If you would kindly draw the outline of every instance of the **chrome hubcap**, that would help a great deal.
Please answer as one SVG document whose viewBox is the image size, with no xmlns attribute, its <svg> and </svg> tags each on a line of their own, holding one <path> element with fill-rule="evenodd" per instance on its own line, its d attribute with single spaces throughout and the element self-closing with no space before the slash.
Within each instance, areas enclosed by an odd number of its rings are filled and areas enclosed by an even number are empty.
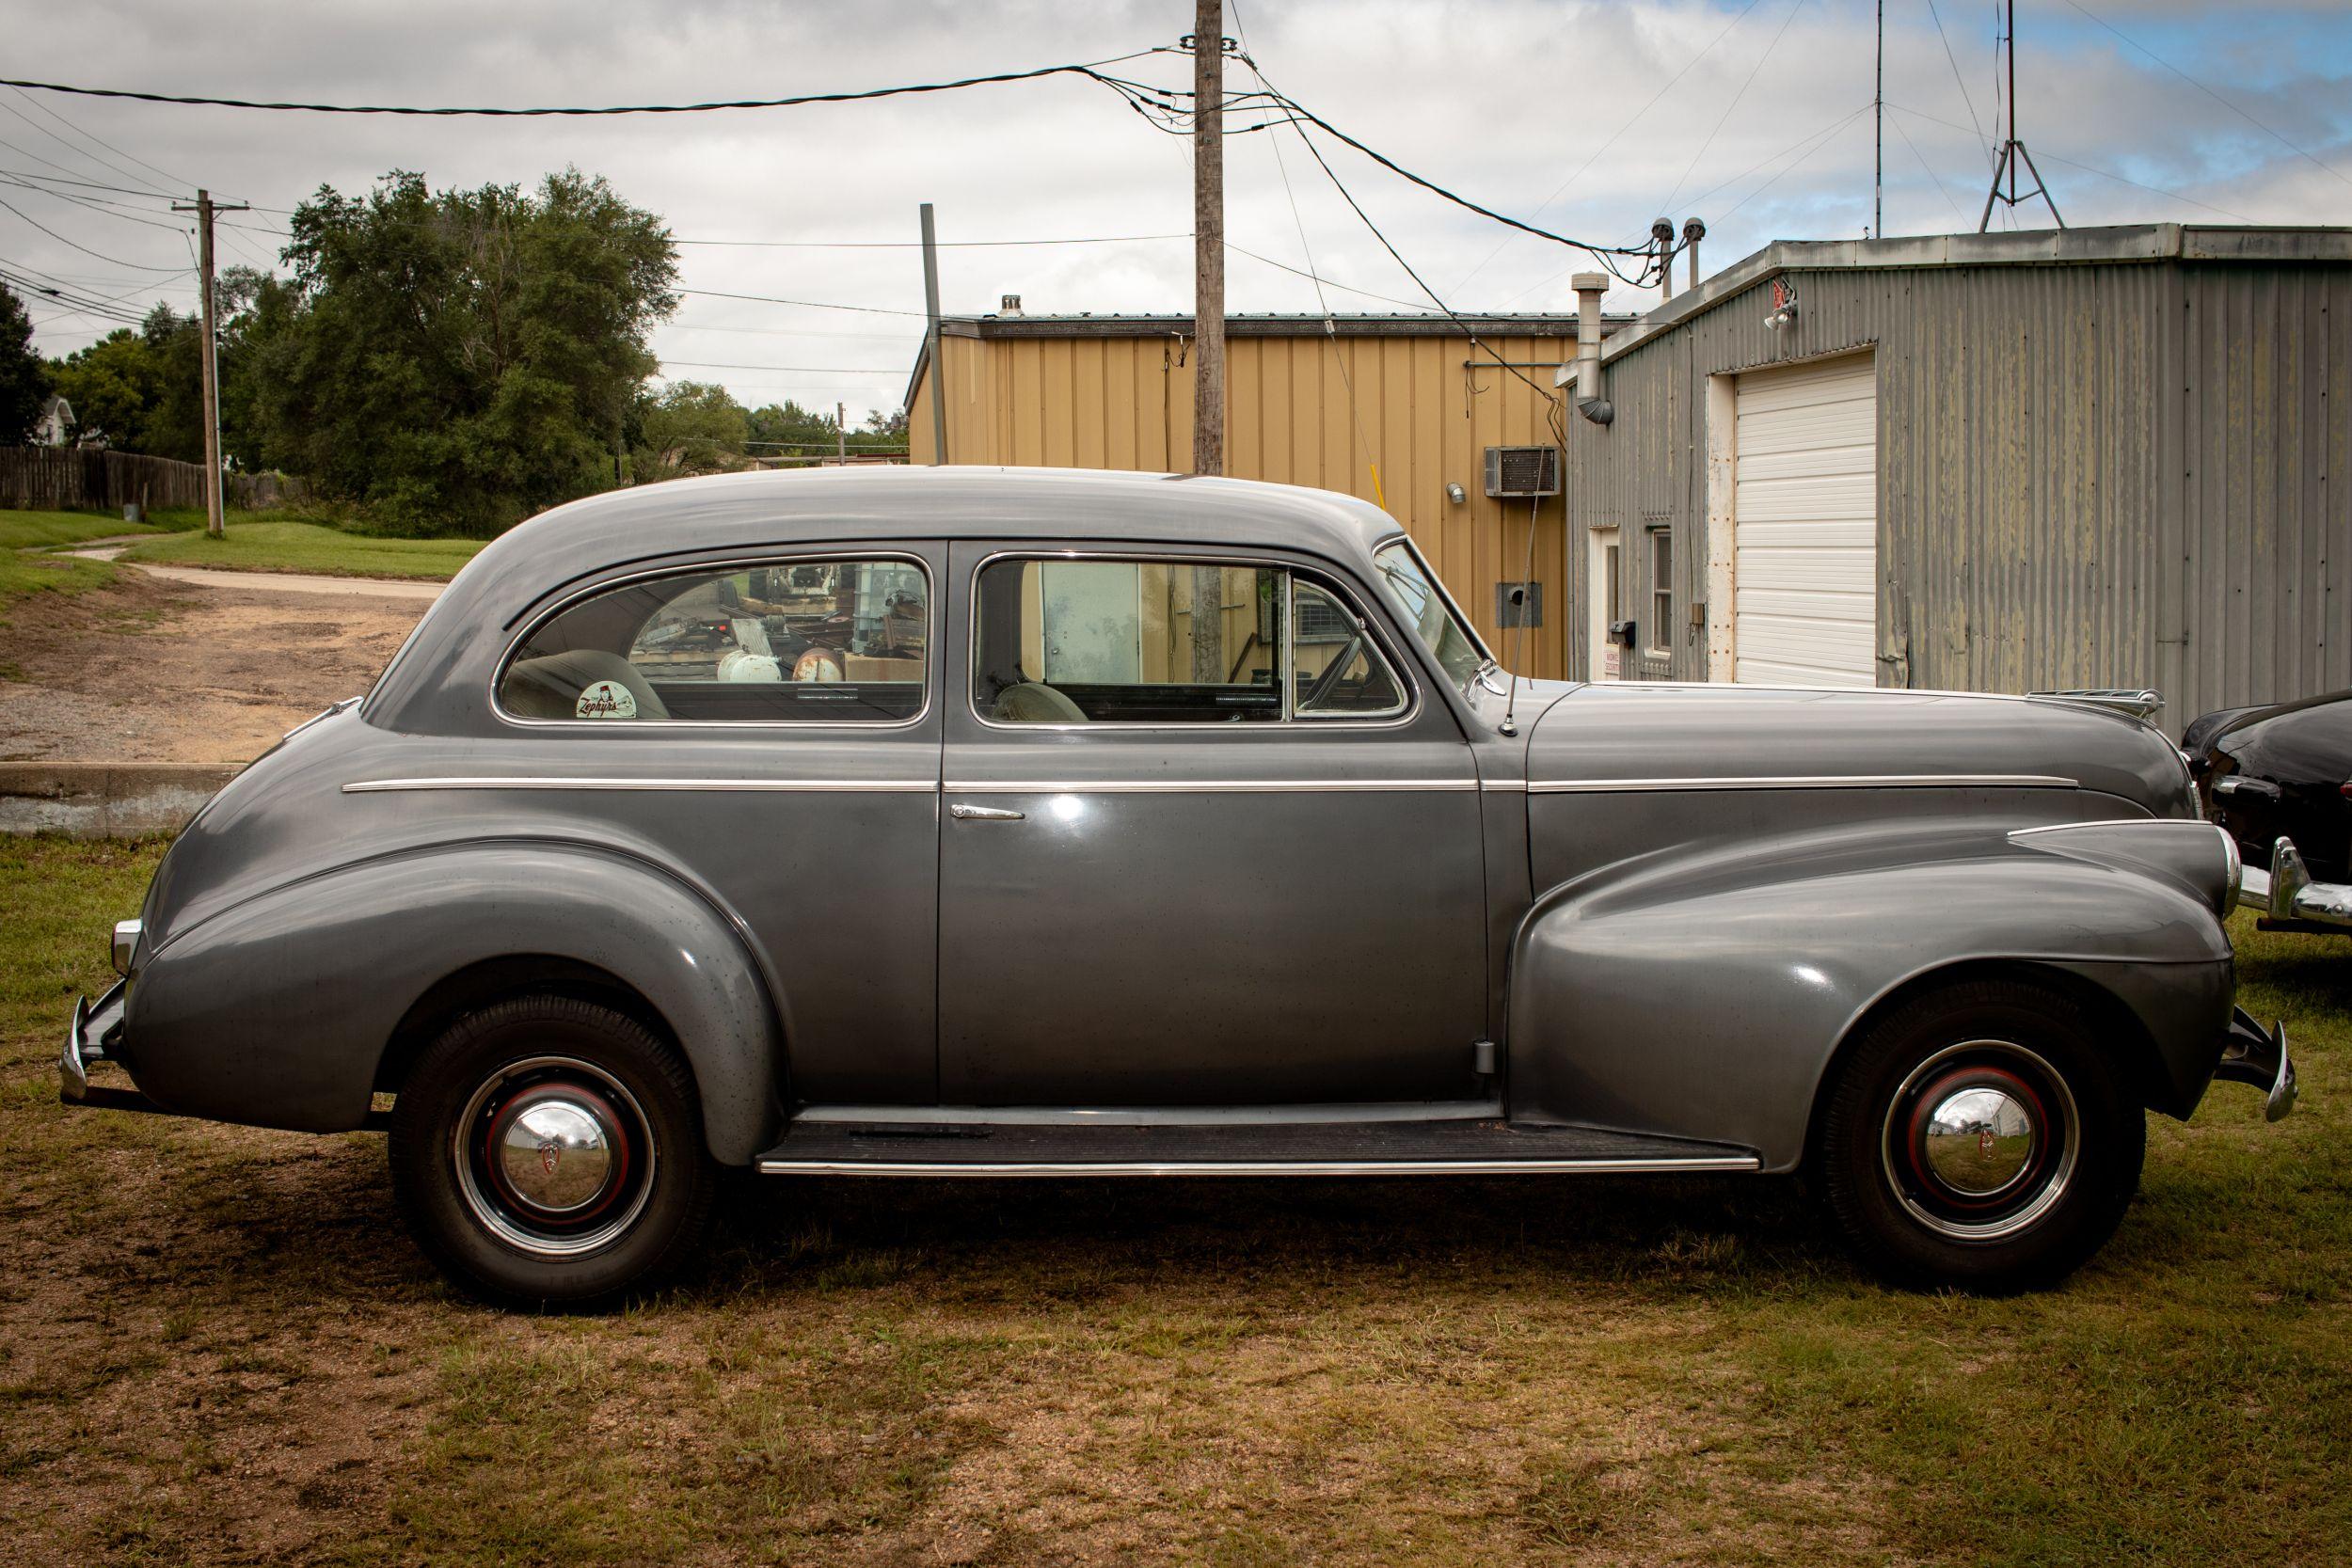
<svg viewBox="0 0 2352 1568">
<path fill-rule="evenodd" d="M 549 1259 L 573 1258 L 609 1245 L 634 1224 L 650 1197 L 658 1155 L 644 1112 L 623 1085 L 597 1067 L 576 1058 L 549 1055 L 526 1058 L 501 1067 L 475 1090 L 453 1132 L 450 1154 L 459 1194 L 475 1219 L 502 1243 L 532 1256 Z"/>
<path fill-rule="evenodd" d="M 2037 1053 L 2013 1042 L 1978 1038 L 1933 1053 L 1906 1077 L 1888 1106 L 1882 1146 L 1883 1169 L 1895 1196 L 1913 1217 L 1938 1233 L 1962 1241 L 1991 1242 L 2015 1235 L 2033 1226 L 2059 1200 L 2071 1180 L 2078 1151 L 2078 1124 L 2074 1099 L 2058 1071 Z"/>
</svg>

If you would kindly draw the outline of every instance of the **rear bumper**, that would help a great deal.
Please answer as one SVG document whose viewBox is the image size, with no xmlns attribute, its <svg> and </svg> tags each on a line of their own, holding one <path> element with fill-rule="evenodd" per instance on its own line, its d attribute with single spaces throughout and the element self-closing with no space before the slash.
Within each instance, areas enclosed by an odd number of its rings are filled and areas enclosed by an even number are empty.
<svg viewBox="0 0 2352 1568">
<path fill-rule="evenodd" d="M 2234 1009 L 2221 1059 L 2213 1075 L 2217 1080 L 2248 1084 L 2265 1091 L 2265 1119 L 2275 1122 L 2291 1113 L 2297 1095 L 2297 1082 L 2282 1022 L 2275 1024 L 2266 1032 L 2243 1007 Z"/>
<path fill-rule="evenodd" d="M 163 1109 L 138 1091 L 97 1085 L 89 1080 L 92 1066 L 109 1058 L 109 1047 L 119 1052 L 123 1027 L 126 984 L 119 981 L 93 1005 L 84 997 L 77 997 L 59 1063 L 60 1101 L 70 1105 L 158 1113 Z"/>
</svg>

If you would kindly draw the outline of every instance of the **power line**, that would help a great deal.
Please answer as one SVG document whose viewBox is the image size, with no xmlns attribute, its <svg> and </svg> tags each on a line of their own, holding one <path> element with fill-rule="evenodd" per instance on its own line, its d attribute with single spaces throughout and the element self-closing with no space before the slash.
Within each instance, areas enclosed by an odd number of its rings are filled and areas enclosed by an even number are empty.
<svg viewBox="0 0 2352 1568">
<path fill-rule="evenodd" d="M 2251 224 L 2258 221 L 2243 214 L 2192 198 L 2177 191 L 2147 184 L 2104 168 L 2070 159 L 2044 150 L 2039 155 L 2058 164 L 2090 173 L 2114 182 L 2185 203 L 2244 224 Z M 1955 123 L 1890 101 L 1887 106 L 1926 121 L 1958 131 L 1967 129 Z"/>
<path fill-rule="evenodd" d="M 1675 73 L 1644 106 L 1628 119 L 1611 136 L 1597 146 L 1580 166 L 1559 184 L 1536 210 L 1538 215 L 1549 210 L 1553 203 L 1591 167 L 1730 33 L 1762 0 L 1752 0 Z M 1511 237 L 1506 235 L 1487 256 L 1454 286 L 1457 293 L 1511 243 Z"/>
<path fill-rule="evenodd" d="M 129 261 L 96 251 L 69 239 L 33 219 L 4 200 L 0 200 L 0 208 L 11 213 L 34 228 L 73 249 L 117 265 L 142 271 L 177 273 L 185 270 L 179 267 L 158 267 Z"/>
<path fill-rule="evenodd" d="M 0 176 L 0 183 L 59 199 L 112 218 L 181 232 L 179 226 L 151 217 L 138 215 L 135 210 L 115 211 L 128 205 L 54 190 L 15 178 Z"/>
<path fill-rule="evenodd" d="M 804 308 L 882 314 L 922 320 L 927 319 L 924 312 L 891 309 L 704 290 L 679 288 L 669 291 L 680 294 L 730 299 Z"/>
<path fill-rule="evenodd" d="M 1675 199 L 1679 196 L 1682 187 L 1713 143 L 1793 23 L 1805 0 L 1794 0 L 1780 27 L 1726 106 L 1659 210 L 1661 214 L 1671 213 Z"/>
<path fill-rule="evenodd" d="M 185 185 L 186 182 L 98 137 L 54 109 L 41 104 L 19 89 L 15 89 L 18 97 L 85 139 L 135 163 L 164 179 L 168 184 Z M 136 174 L 94 154 L 83 152 L 86 157 L 131 179 L 139 179 Z"/>
<path fill-rule="evenodd" d="M 2065 0 L 2070 7 L 2130 46 L 2206 94 L 2307 161 L 2348 185 L 2352 185 L 2352 180 L 2285 136 L 2203 82 L 2183 71 L 2074 0 Z"/>
<path fill-rule="evenodd" d="M 1159 52 L 1148 50 L 1097 61 L 1057 65 L 1019 71 L 982 74 L 948 81 L 840 92 L 677 103 L 536 107 L 352 105 L 300 102 L 271 102 L 203 95 L 182 95 L 126 89 L 92 87 L 0 77 L 0 86 L 91 97 L 181 105 L 345 115 L 419 117 L 566 118 L 690 114 L 730 110 L 780 108 L 820 103 L 860 102 L 1075 74 L 1116 86 L 1115 79 L 1104 76 L 1098 69 Z"/>
<path fill-rule="evenodd" d="M 1406 301 L 1342 283 L 1312 271 L 1300 269 L 1244 248 L 1229 242 L 1226 246 L 1228 250 L 1297 277 L 1308 278 L 1315 284 L 1421 313 L 1426 313 L 1423 304 L 1418 301 Z"/>
<path fill-rule="evenodd" d="M 684 361 L 663 358 L 659 362 L 665 366 L 698 369 L 713 369 L 796 373 L 840 373 L 898 377 L 904 372 L 897 369 L 874 369 L 851 367 L 807 367 L 713 362 Z"/>
<path fill-rule="evenodd" d="M 1013 240 L 939 241 L 935 248 L 975 248 L 1079 245 L 1165 241 L 1192 240 L 1192 233 L 1170 233 Z M 919 241 L 865 242 L 803 242 L 747 240 L 685 239 L 673 237 L 670 243 L 676 245 L 818 249 L 922 248 Z"/>
</svg>

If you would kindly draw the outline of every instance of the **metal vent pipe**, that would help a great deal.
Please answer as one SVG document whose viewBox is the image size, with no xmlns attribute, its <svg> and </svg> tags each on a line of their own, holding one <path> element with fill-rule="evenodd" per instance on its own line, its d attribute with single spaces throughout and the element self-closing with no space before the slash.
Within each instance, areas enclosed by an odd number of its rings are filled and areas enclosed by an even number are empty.
<svg viewBox="0 0 2352 1568">
<path fill-rule="evenodd" d="M 1590 421 L 1606 426 L 1613 420 L 1613 406 L 1601 393 L 1601 302 L 1611 281 L 1605 273 L 1590 272 L 1575 274 L 1571 281 L 1579 301 L 1576 410 Z"/>
</svg>

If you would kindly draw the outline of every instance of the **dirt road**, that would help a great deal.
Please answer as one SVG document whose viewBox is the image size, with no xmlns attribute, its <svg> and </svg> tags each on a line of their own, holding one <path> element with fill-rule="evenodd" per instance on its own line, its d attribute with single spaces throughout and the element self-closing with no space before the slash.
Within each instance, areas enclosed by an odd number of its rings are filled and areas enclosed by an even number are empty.
<svg viewBox="0 0 2352 1568">
<path fill-rule="evenodd" d="M 420 594 L 398 597 L 322 578 L 319 591 L 219 583 L 228 574 L 205 573 L 201 585 L 126 570 L 113 585 L 78 595 L 37 594 L 9 605 L 0 634 L 0 760 L 237 763 L 252 759 L 294 724 L 333 702 L 367 689 L 430 601 Z"/>
</svg>

